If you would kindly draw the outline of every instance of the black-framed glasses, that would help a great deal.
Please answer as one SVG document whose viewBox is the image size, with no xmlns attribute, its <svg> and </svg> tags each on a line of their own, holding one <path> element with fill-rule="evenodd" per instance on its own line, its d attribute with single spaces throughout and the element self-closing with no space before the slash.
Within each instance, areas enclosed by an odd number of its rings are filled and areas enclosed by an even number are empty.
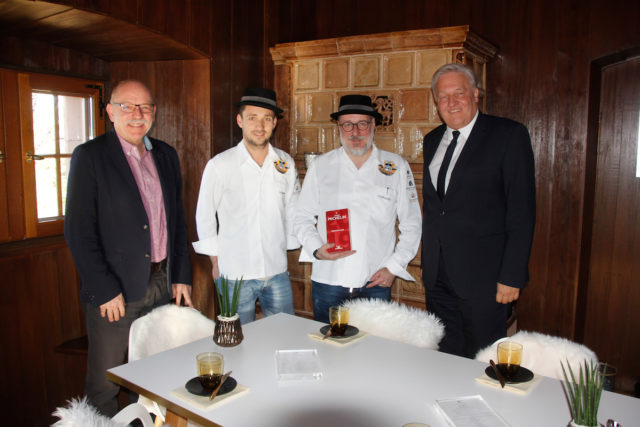
<svg viewBox="0 0 640 427">
<path fill-rule="evenodd" d="M 123 113 L 133 113 L 137 107 L 139 108 L 142 114 L 148 114 L 153 112 L 156 104 L 143 104 L 121 103 L 116 103 L 112 102 L 111 105 L 116 105 L 120 107 Z"/>
<path fill-rule="evenodd" d="M 361 131 L 363 131 L 368 130 L 372 122 L 372 120 L 367 121 L 365 120 L 361 120 L 356 123 L 350 122 L 346 122 L 338 123 L 338 127 L 339 125 L 345 132 L 349 132 L 353 131 L 355 126 Z"/>
</svg>

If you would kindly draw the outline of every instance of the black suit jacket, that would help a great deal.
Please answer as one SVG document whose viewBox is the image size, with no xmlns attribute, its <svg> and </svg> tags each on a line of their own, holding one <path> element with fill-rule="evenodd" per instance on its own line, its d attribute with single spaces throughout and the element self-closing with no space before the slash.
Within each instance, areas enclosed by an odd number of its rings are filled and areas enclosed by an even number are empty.
<svg viewBox="0 0 640 427">
<path fill-rule="evenodd" d="M 441 253 L 450 282 L 461 298 L 495 297 L 497 282 L 522 289 L 528 281 L 528 264 L 535 222 L 535 178 L 533 154 L 529 134 L 524 125 L 510 120 L 480 113 L 453 170 L 444 200 L 440 200 L 429 175 L 429 165 L 446 129 L 445 124 L 437 128 L 424 137 L 424 158 L 422 260 L 423 282 L 427 291 L 435 284 Z"/>
<path fill-rule="evenodd" d="M 82 282 L 81 300 L 98 306 L 112 299 L 122 292 L 126 302 L 136 301 L 144 297 L 150 274 L 150 234 L 148 218 L 134 177 L 115 132 L 110 132 L 78 146 L 73 153 L 69 172 L 65 219 L 65 237 L 69 246 Z M 179 162 L 176 151 L 164 142 L 152 138 L 153 148 L 151 152 L 160 178 L 166 214 L 168 241 L 168 287 L 173 283 L 191 284 L 191 270 L 188 251 L 185 219 L 181 193 L 182 185 Z"/>
</svg>

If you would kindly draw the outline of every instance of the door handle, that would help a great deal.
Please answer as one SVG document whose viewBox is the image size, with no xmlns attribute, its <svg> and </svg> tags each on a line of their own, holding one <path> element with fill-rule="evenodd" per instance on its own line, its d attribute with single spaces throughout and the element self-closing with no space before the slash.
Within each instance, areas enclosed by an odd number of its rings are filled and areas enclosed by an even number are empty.
<svg viewBox="0 0 640 427">
<path fill-rule="evenodd" d="M 0 149 L 0 163 L 1 163 L 5 160 L 6 156 Z"/>
<path fill-rule="evenodd" d="M 25 154 L 25 158 L 27 162 L 30 162 L 36 160 L 43 160 L 44 158 L 45 157 L 32 153 L 31 151 L 27 151 Z"/>
</svg>

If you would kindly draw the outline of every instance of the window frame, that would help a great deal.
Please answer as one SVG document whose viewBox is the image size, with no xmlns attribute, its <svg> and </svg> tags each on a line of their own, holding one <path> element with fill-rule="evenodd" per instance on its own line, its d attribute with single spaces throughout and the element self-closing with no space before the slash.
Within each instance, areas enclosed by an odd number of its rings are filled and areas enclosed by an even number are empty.
<svg viewBox="0 0 640 427">
<path fill-rule="evenodd" d="M 22 167 L 23 204 L 25 227 L 25 238 L 42 237 L 62 234 L 64 227 L 64 215 L 39 220 L 37 210 L 36 178 L 35 165 L 38 160 L 27 160 L 27 152 L 38 154 L 34 152 L 34 142 L 32 96 L 33 91 L 66 95 L 73 95 L 90 96 L 92 101 L 93 117 L 93 126 L 96 136 L 105 133 L 105 111 L 101 107 L 101 96 L 104 92 L 104 83 L 99 81 L 54 75 L 20 72 L 18 76 L 18 91 L 20 115 Z"/>
</svg>

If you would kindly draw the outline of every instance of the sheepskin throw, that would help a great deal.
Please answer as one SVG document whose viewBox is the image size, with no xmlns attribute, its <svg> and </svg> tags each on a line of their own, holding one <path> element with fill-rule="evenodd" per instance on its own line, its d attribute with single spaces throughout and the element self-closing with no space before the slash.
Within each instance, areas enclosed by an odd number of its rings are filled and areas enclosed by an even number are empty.
<svg viewBox="0 0 640 427">
<path fill-rule="evenodd" d="M 53 415 L 60 420 L 53 424 L 53 427 L 119 427 L 126 426 L 126 424 L 116 422 L 105 416 L 100 414 L 95 408 L 86 401 L 86 396 L 81 399 L 74 398 L 68 402 L 68 406 L 57 408 Z"/>
<path fill-rule="evenodd" d="M 547 335 L 535 332 L 521 331 L 508 338 L 508 340 L 523 344 L 523 353 L 521 366 L 525 367 L 537 374 L 562 380 L 563 376 L 560 362 L 569 362 L 574 372 L 578 371 L 580 364 L 591 361 L 597 363 L 598 359 L 595 353 L 584 345 L 576 343 L 564 338 Z M 498 343 L 507 339 L 504 338 L 481 350 L 477 354 L 475 359 L 488 364 L 490 359 L 496 360 Z"/>
<path fill-rule="evenodd" d="M 419 347 L 437 350 L 438 345 L 444 334 L 444 327 L 439 319 L 426 311 L 400 304 L 394 301 L 389 302 L 378 299 L 356 299 L 345 302 L 343 305 L 349 308 L 349 323 L 368 333 L 388 339 L 402 342 Z"/>
<path fill-rule="evenodd" d="M 133 322 L 130 329 L 129 342 L 129 361 L 133 361 L 173 348 L 207 337 L 212 337 L 215 329 L 215 322 L 201 314 L 198 310 L 188 307 L 181 307 L 174 304 L 168 304 L 157 308 Z M 156 402 L 144 396 L 139 396 L 138 403 L 145 407 L 147 411 L 154 414 L 164 422 L 167 408 L 162 407 Z"/>
<path fill-rule="evenodd" d="M 174 304 L 168 304 L 157 308 L 146 315 L 134 321 L 131 326 L 129 344 L 129 361 L 134 361 L 208 336 L 212 337 L 215 329 L 215 322 L 202 315 L 198 310 L 188 307 L 181 307 Z"/>
</svg>

